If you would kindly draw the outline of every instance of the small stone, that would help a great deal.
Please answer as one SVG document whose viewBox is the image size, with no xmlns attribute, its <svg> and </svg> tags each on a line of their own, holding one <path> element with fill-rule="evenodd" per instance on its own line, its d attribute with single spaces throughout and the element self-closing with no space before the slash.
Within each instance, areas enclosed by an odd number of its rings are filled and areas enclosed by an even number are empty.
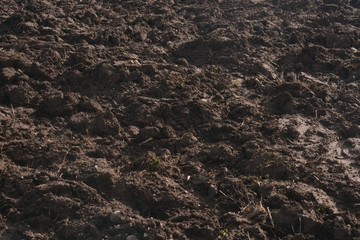
<svg viewBox="0 0 360 240">
<path fill-rule="evenodd" d="M 81 111 L 96 112 L 102 112 L 103 110 L 100 104 L 94 100 L 91 99 L 87 97 L 83 97 L 80 102 L 79 101 L 78 107 Z"/>
<path fill-rule="evenodd" d="M 25 106 L 29 104 L 31 100 L 34 96 L 34 92 L 32 88 L 29 84 L 25 82 L 21 82 L 20 84 L 8 86 L 7 93 L 10 103 L 14 106 Z"/>
<path fill-rule="evenodd" d="M 111 223 L 119 223 L 121 219 L 120 216 L 120 211 L 115 211 L 110 214 L 110 219 Z"/>
<path fill-rule="evenodd" d="M 12 78 L 17 74 L 17 72 L 14 68 L 10 67 L 4 67 L 6 68 L 2 68 L 0 72 L 0 81 L 5 83 L 9 83 Z"/>
<path fill-rule="evenodd" d="M 296 82 L 297 78 L 296 74 L 292 72 L 288 73 L 284 76 L 286 82 Z"/>
<path fill-rule="evenodd" d="M 112 239 L 113 240 L 123 240 L 123 238 L 121 234 L 119 234 L 115 235 Z M 107 239 L 107 238 L 106 237 L 106 239 Z"/>
<path fill-rule="evenodd" d="M 184 58 L 180 58 L 176 60 L 178 61 L 176 63 L 184 66 L 188 66 L 189 65 L 188 61 Z"/>
<path fill-rule="evenodd" d="M 128 128 L 128 132 L 130 136 L 130 137 L 134 137 L 138 135 L 139 133 L 139 128 L 135 126 L 129 126 Z"/>
<path fill-rule="evenodd" d="M 126 240 L 138 240 L 138 238 L 134 235 L 130 235 L 126 237 Z"/>
<path fill-rule="evenodd" d="M 61 116 L 65 113 L 64 102 L 64 96 L 63 92 L 58 91 L 54 91 L 45 96 L 44 99 L 43 104 L 43 108 L 42 110 L 47 113 L 51 116 L 53 117 L 57 116 Z"/>
<path fill-rule="evenodd" d="M 217 187 L 216 186 L 216 185 L 211 184 L 209 187 L 208 192 L 208 196 L 210 199 L 214 198 L 218 191 Z"/>
<path fill-rule="evenodd" d="M 194 144 L 199 140 L 190 132 L 185 133 L 183 136 L 182 136 L 180 140 L 180 144 L 184 146 L 189 146 Z"/>
<path fill-rule="evenodd" d="M 144 65 L 142 66 L 142 70 L 146 75 L 153 76 L 158 72 L 158 71 L 156 66 L 151 64 L 146 64 L 148 65 Z"/>
</svg>

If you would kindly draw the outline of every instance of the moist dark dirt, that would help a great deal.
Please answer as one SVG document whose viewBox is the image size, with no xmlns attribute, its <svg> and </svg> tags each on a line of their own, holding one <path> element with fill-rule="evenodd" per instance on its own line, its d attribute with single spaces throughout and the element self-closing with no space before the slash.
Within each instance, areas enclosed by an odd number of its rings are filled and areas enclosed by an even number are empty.
<svg viewBox="0 0 360 240">
<path fill-rule="evenodd" d="M 270 1 L 258 0 L 157 0 L 8 0 L 1 2 L 0 11 L 0 239 L 24 239 L 294 239 L 360 239 L 360 0 L 274 0 Z"/>
</svg>

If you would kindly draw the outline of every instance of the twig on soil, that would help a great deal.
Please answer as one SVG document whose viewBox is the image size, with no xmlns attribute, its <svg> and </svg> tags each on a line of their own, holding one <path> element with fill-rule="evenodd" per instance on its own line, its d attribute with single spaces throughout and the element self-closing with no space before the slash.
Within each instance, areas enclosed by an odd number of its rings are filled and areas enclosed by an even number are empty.
<svg viewBox="0 0 360 240">
<path fill-rule="evenodd" d="M 250 203 L 248 204 L 240 210 L 240 213 L 243 213 L 250 205 Z"/>
<path fill-rule="evenodd" d="M 270 207 L 267 207 L 267 211 L 272 225 L 272 227 L 275 227 L 274 224 L 270 209 L 268 208 Z"/>
<path fill-rule="evenodd" d="M 221 190 L 218 191 L 222 194 L 222 195 L 228 199 L 229 199 L 234 202 L 240 205 L 241 204 L 240 201 L 239 201 L 232 197 L 227 195 L 228 194 L 226 194 Z"/>
<path fill-rule="evenodd" d="M 15 111 L 12 104 L 10 104 L 11 110 L 13 117 L 15 115 Z"/>
<path fill-rule="evenodd" d="M 299 217 L 299 233 L 303 232 L 302 231 L 302 220 L 300 215 Z"/>
<path fill-rule="evenodd" d="M 3 153 L 4 149 L 4 144 L 1 144 L 0 151 L 0 159 L 3 160 L 4 164 L 6 161 L 8 165 L 9 164 L 10 165 L 11 164 L 11 160 L 9 159 L 5 153 Z"/>
<path fill-rule="evenodd" d="M 243 193 L 242 195 L 241 192 L 237 189 L 235 187 L 233 183 L 232 186 L 232 187 L 235 193 L 243 197 Z"/>
<path fill-rule="evenodd" d="M 10 127 L 14 122 L 15 124 L 16 114 L 12 104 L 10 104 L 11 110 L 11 120 L 9 124 Z"/>
<path fill-rule="evenodd" d="M 247 193 L 246 195 L 247 199 L 250 205 L 251 203 L 255 205 L 256 204 L 252 201 L 250 199 Z"/>
<path fill-rule="evenodd" d="M 247 232 L 247 234 L 248 240 L 252 240 L 251 239 L 249 232 Z"/>
<path fill-rule="evenodd" d="M 275 239 L 279 239 L 275 233 L 275 231 L 274 233 L 275 227 L 272 227 L 272 226 L 265 223 L 259 223 L 259 225 L 263 228 L 261 229 L 266 229 L 268 231 L 272 233 L 275 238 Z M 277 232 L 279 232 L 284 235 L 287 235 L 284 232 L 279 229 L 277 229 Z"/>
<path fill-rule="evenodd" d="M 218 191 L 224 196 L 228 198 L 230 197 L 228 196 L 221 190 Z"/>
<path fill-rule="evenodd" d="M 291 228 L 293 232 L 293 234 L 296 234 L 296 232 L 293 225 L 291 225 Z"/>
<path fill-rule="evenodd" d="M 49 234 L 49 238 L 52 239 L 55 234 L 56 233 L 52 232 Z"/>
<path fill-rule="evenodd" d="M 153 140 L 153 138 L 149 137 L 151 138 L 149 138 L 146 140 L 140 143 L 139 146 L 141 146 Z"/>
<path fill-rule="evenodd" d="M 319 181 L 321 180 L 316 176 L 314 174 L 314 178 Z"/>
<path fill-rule="evenodd" d="M 149 207 L 148 213 L 147 217 L 149 218 L 151 215 L 151 208 Z"/>
<path fill-rule="evenodd" d="M 65 163 L 66 157 L 67 157 L 69 153 L 72 148 L 73 147 L 69 147 L 67 151 L 66 152 L 61 164 L 59 165 L 57 173 L 59 174 L 62 168 Z M 60 174 L 59 176 L 61 179 L 62 174 Z"/>
</svg>

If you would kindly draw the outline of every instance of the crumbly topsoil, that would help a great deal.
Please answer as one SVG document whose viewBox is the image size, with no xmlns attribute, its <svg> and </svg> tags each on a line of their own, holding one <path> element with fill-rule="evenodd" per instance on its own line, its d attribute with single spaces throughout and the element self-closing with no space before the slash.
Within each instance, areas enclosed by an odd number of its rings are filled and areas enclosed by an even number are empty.
<svg viewBox="0 0 360 240">
<path fill-rule="evenodd" d="M 156 0 L 2 0 L 0 7 L 0 239 L 140 239 L 294 239 L 360 239 L 360 0 Z"/>
</svg>

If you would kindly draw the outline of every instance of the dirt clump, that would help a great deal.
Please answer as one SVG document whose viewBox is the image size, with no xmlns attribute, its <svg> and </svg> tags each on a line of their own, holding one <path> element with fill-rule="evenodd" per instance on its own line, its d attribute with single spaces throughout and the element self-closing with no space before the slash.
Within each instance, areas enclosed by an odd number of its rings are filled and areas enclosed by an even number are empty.
<svg viewBox="0 0 360 240">
<path fill-rule="evenodd" d="M 360 17 L 360 1 L 240 0 L 182 1 L 48 0 L 2 1 L 0 9 L 0 239 L 307 239 L 360 239 L 360 179 L 359 175 L 360 133 Z"/>
</svg>

